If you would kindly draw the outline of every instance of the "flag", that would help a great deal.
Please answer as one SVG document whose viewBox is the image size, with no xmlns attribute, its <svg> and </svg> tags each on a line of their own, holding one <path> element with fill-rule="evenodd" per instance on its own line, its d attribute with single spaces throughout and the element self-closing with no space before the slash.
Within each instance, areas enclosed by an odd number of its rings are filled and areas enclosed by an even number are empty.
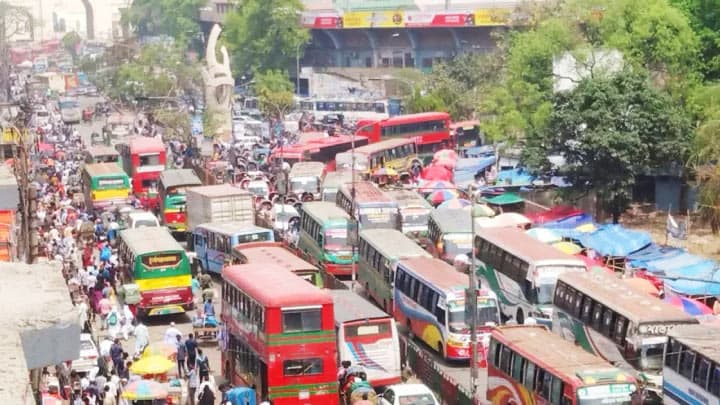
<svg viewBox="0 0 720 405">
<path fill-rule="evenodd" d="M 681 240 L 685 240 L 687 237 L 686 230 L 687 232 L 687 222 L 683 222 L 679 224 L 677 222 L 671 215 L 669 212 L 666 223 L 666 231 L 669 236 L 673 238 Z"/>
</svg>

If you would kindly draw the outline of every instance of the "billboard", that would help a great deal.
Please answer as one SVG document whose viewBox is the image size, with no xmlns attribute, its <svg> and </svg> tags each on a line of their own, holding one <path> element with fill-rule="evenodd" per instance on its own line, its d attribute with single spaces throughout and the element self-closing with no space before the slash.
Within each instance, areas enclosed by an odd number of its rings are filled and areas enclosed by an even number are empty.
<svg viewBox="0 0 720 405">
<path fill-rule="evenodd" d="M 340 15 L 336 14 L 303 14 L 301 20 L 302 25 L 307 28 L 316 29 L 339 29 L 343 28 L 343 19 Z"/>
<path fill-rule="evenodd" d="M 415 12 L 405 12 L 405 27 L 409 28 L 418 27 L 452 27 L 475 26 L 475 13 L 471 12 L 459 12 L 449 13 L 445 12 L 441 13 Z"/>
<path fill-rule="evenodd" d="M 343 24 L 344 28 L 393 28 L 404 27 L 404 13 L 401 11 L 380 11 L 376 12 L 360 11 L 358 12 L 347 12 L 343 14 Z"/>
</svg>

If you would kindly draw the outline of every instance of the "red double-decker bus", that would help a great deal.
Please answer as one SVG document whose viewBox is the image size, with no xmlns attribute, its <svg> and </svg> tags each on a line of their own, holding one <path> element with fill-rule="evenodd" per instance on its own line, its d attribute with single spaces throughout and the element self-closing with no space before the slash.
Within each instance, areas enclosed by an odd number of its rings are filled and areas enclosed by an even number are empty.
<svg viewBox="0 0 720 405">
<path fill-rule="evenodd" d="M 353 144 L 353 136 L 343 135 L 337 135 L 318 138 L 309 139 L 301 143 L 274 148 L 270 156 L 271 161 L 282 160 L 292 165 L 297 162 L 304 161 L 316 161 L 331 165 L 327 170 L 334 170 L 334 164 L 335 155 L 350 150 Z M 369 142 L 368 138 L 361 136 L 355 136 L 355 147 L 366 146 Z"/>
<path fill-rule="evenodd" d="M 414 139 L 418 147 L 418 152 L 422 155 L 430 155 L 438 150 L 452 145 L 452 140 L 450 134 L 450 117 L 448 113 L 440 112 L 423 113 L 403 115 L 377 121 L 367 120 L 360 120 L 357 124 L 357 135 L 367 137 L 371 143 L 394 137 L 402 137 Z"/>
<path fill-rule="evenodd" d="M 135 137 L 130 140 L 128 144 L 121 144 L 118 148 L 122 157 L 123 165 L 125 171 L 131 179 L 133 193 L 139 197 L 146 197 L 148 206 L 153 207 L 157 206 L 158 202 L 159 181 L 161 172 L 165 169 L 166 161 L 166 150 L 165 146 L 160 138 L 139 137 Z"/>
<path fill-rule="evenodd" d="M 225 346 L 222 352 L 222 367 L 225 378 L 234 385 L 255 386 L 258 397 L 270 399 L 276 405 L 290 404 L 295 405 L 338 404 L 337 356 L 333 301 L 330 295 L 291 272 L 278 267 L 277 271 L 267 271 L 267 265 L 262 263 L 250 263 L 239 265 L 226 266 L 222 272 L 222 319 L 227 328 Z"/>
</svg>

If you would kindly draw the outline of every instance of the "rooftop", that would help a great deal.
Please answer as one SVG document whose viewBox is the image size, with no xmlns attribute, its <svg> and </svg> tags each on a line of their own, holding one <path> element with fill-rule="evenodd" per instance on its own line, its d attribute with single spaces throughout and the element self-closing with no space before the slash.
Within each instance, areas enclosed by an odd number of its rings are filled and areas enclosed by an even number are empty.
<svg viewBox="0 0 720 405">
<path fill-rule="evenodd" d="M 0 263 L 0 271 L 3 281 L 0 285 L 0 306 L 13 309 L 0 312 L 0 337 L 3 343 L 0 347 L 0 403 L 22 405 L 35 403 L 29 380 L 29 369 L 49 366 L 79 357 L 80 332 L 78 314 L 70 300 L 67 287 L 60 270 L 56 265 L 43 263 L 30 265 L 19 263 Z"/>
</svg>

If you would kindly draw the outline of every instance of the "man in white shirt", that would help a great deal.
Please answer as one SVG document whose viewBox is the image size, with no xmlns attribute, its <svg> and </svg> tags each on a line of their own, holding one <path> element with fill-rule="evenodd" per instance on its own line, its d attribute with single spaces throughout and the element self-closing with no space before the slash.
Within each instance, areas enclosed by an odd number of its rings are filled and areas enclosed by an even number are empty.
<svg viewBox="0 0 720 405">
<path fill-rule="evenodd" d="M 171 322 L 169 327 L 166 330 L 164 334 L 164 342 L 167 344 L 171 346 L 175 345 L 177 340 L 177 336 L 182 336 L 181 332 L 175 327 L 175 323 Z"/>
</svg>

